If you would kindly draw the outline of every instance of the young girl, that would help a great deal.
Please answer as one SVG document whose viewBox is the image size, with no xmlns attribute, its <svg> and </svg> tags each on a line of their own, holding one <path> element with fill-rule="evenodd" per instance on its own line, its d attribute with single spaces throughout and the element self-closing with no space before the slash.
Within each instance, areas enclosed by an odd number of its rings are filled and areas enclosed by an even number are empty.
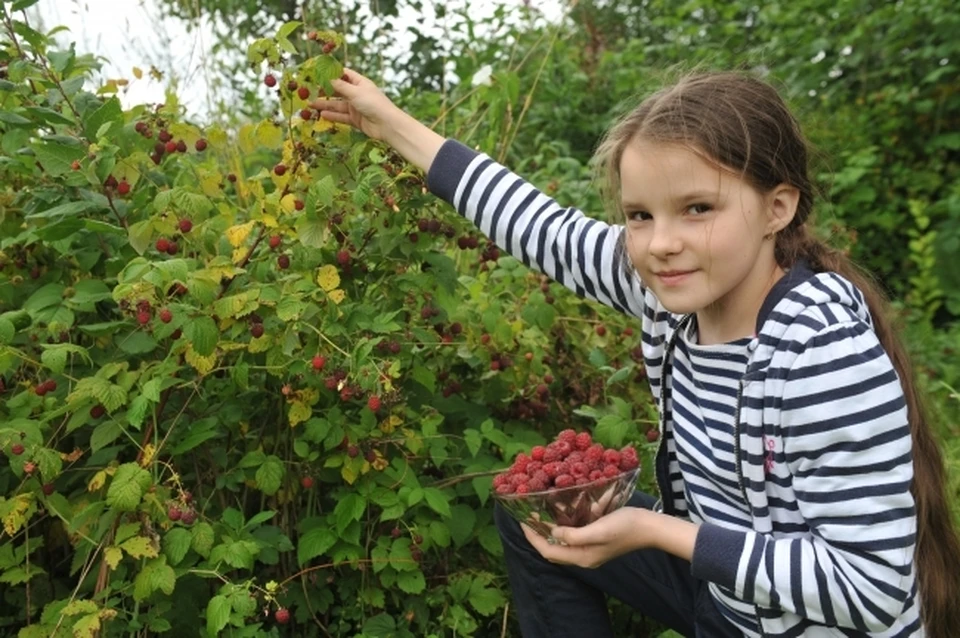
<svg viewBox="0 0 960 638">
<path fill-rule="evenodd" d="M 610 226 L 559 204 L 488 157 L 433 132 L 393 105 L 369 79 L 351 71 L 333 84 L 340 98 L 323 102 L 322 118 L 349 124 L 390 145 L 427 173 L 429 187 L 504 249 L 579 294 L 640 318 L 647 375 L 660 408 L 661 443 L 654 463 L 660 501 L 638 492 L 626 507 L 584 528 L 555 528 L 546 540 L 497 511 L 511 586 L 524 637 L 611 637 L 605 594 L 612 595 L 688 636 L 960 636 L 960 545 L 947 507 L 943 461 L 925 419 L 905 352 L 892 329 L 880 290 L 844 257 L 813 238 L 807 229 L 814 203 L 804 140 L 796 121 L 773 88 L 744 74 L 696 74 L 650 97 L 611 128 L 597 151 L 606 197 L 621 223 Z"/>
</svg>

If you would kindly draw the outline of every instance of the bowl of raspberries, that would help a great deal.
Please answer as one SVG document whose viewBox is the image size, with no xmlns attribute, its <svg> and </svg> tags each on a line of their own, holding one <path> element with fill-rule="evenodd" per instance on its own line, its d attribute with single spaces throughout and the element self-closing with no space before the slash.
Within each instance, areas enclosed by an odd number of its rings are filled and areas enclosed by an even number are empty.
<svg viewBox="0 0 960 638">
<path fill-rule="evenodd" d="M 534 446 L 529 453 L 520 452 L 509 468 L 495 475 L 493 485 L 495 498 L 500 505 L 517 520 L 526 524 L 546 538 L 550 537 L 551 524 L 578 527 L 584 526 L 623 506 L 633 493 L 640 470 L 640 464 L 636 449 L 629 445 L 619 449 L 609 448 L 593 441 L 590 433 L 566 429 L 559 433 L 556 439 L 545 446 Z"/>
</svg>

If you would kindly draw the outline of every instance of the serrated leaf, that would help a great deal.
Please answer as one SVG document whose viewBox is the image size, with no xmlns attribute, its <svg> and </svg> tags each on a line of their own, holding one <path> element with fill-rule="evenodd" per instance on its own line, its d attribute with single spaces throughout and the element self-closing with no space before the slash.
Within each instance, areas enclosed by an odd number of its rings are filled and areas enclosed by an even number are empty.
<svg viewBox="0 0 960 638">
<path fill-rule="evenodd" d="M 42 477 L 45 482 L 52 482 L 60 473 L 62 469 L 63 461 L 58 451 L 50 448 L 39 448 L 34 453 L 34 460 L 38 465 Z"/>
<path fill-rule="evenodd" d="M 400 572 L 397 576 L 397 586 L 403 591 L 409 594 L 418 594 L 423 592 L 426 587 L 425 579 L 423 573 L 419 570 Z"/>
<path fill-rule="evenodd" d="M 101 621 L 99 613 L 92 613 L 84 616 L 77 620 L 72 626 L 72 633 L 74 638 L 92 638 L 97 635 L 101 628 Z"/>
<path fill-rule="evenodd" d="M 191 344 L 187 346 L 187 350 L 184 356 L 186 361 L 192 366 L 202 375 L 208 374 L 215 368 L 217 358 L 215 353 L 208 356 L 203 356 L 196 352 Z"/>
<path fill-rule="evenodd" d="M 240 247 L 249 235 L 256 222 L 254 221 L 250 221 L 245 223 L 236 225 L 231 227 L 226 230 L 225 234 L 230 244 L 235 248 Z"/>
<path fill-rule="evenodd" d="M 52 176 L 59 176 L 72 171 L 72 161 L 83 159 L 88 151 L 82 146 L 48 142 L 42 142 L 32 145 L 38 162 L 43 166 L 45 172 Z"/>
<path fill-rule="evenodd" d="M 458 546 L 463 546 L 472 535 L 476 522 L 476 513 L 470 506 L 463 504 L 459 504 L 451 507 L 451 517 L 446 523 L 449 528 L 452 540 Z"/>
<path fill-rule="evenodd" d="M 424 497 L 429 507 L 442 516 L 449 519 L 451 512 L 448 497 L 440 490 L 436 488 L 429 488 L 424 488 Z"/>
<path fill-rule="evenodd" d="M 111 419 L 98 423 L 91 435 L 90 442 L 91 450 L 95 453 L 112 443 L 123 434 L 119 423 Z"/>
<path fill-rule="evenodd" d="M 112 571 L 117 568 L 122 558 L 122 552 L 120 548 L 116 547 L 109 547 L 104 550 L 104 559 Z"/>
<path fill-rule="evenodd" d="M 200 316 L 189 323 L 185 332 L 187 338 L 191 343 L 194 351 L 199 355 L 203 357 L 208 357 L 215 351 L 219 337 L 219 332 L 216 325 L 211 317 L 204 316 Z"/>
<path fill-rule="evenodd" d="M 126 463 L 119 466 L 108 489 L 106 501 L 108 506 L 124 511 L 134 511 L 139 504 L 144 494 L 149 487 L 152 481 L 150 473 L 145 470 L 135 463 Z"/>
<path fill-rule="evenodd" d="M 595 439 L 608 446 L 618 448 L 622 446 L 624 441 L 633 425 L 633 423 L 616 414 L 608 414 L 598 421 L 594 430 L 594 435 Z"/>
<path fill-rule="evenodd" d="M 488 617 L 504 607 L 506 601 L 502 593 L 495 588 L 483 586 L 482 581 L 476 580 L 471 588 L 469 599 L 470 604 L 478 613 Z"/>
<path fill-rule="evenodd" d="M 270 455 L 257 470 L 255 477 L 258 488 L 266 494 L 271 495 L 275 494 L 281 486 L 285 470 L 283 463 L 276 455 Z"/>
<path fill-rule="evenodd" d="M 213 637 L 217 636 L 221 630 L 225 627 L 229 621 L 232 608 L 231 604 L 227 597 L 220 595 L 216 595 L 209 600 L 206 611 L 206 627 L 207 635 Z"/>
<path fill-rule="evenodd" d="M 211 525 L 205 522 L 202 522 L 195 525 L 191 532 L 192 539 L 191 546 L 198 554 L 205 558 L 209 557 L 215 538 L 214 530 Z"/>
<path fill-rule="evenodd" d="M 127 540 L 120 544 L 120 548 L 122 549 L 133 558 L 137 559 L 145 557 L 154 558 L 158 556 L 157 550 L 150 539 L 142 536 L 136 536 Z"/>
<path fill-rule="evenodd" d="M 10 320 L 4 317 L 0 317 L 0 345 L 6 345 L 12 342 L 16 333 L 16 327 Z"/>
<path fill-rule="evenodd" d="M 312 416 L 312 407 L 304 402 L 297 400 L 290 403 L 290 407 L 288 417 L 290 426 L 293 427 L 300 423 L 304 422 Z"/>
<path fill-rule="evenodd" d="M 308 531 L 299 538 L 297 554 L 299 566 L 303 566 L 312 559 L 327 552 L 335 544 L 338 539 L 338 535 L 330 529 L 325 527 L 318 527 Z"/>
<path fill-rule="evenodd" d="M 127 411 L 127 418 L 130 424 L 139 430 L 142 426 L 143 422 L 153 403 L 149 398 L 141 394 L 132 401 Z"/>
<path fill-rule="evenodd" d="M 122 387 L 112 384 L 106 379 L 98 377 L 88 377 L 80 380 L 75 387 L 73 391 L 67 398 L 68 403 L 79 403 L 94 399 L 105 407 L 109 412 L 113 412 L 122 406 L 126 400 L 126 392 Z"/>
<path fill-rule="evenodd" d="M 366 508 L 366 499 L 362 496 L 356 493 L 351 493 L 339 500 L 334 509 L 338 533 L 342 533 L 351 522 L 360 520 Z"/>
</svg>

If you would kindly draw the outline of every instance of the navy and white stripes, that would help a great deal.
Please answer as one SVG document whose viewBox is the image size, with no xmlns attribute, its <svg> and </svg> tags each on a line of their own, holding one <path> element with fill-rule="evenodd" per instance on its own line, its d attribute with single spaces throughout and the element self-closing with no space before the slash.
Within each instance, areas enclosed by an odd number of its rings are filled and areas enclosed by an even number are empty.
<svg viewBox="0 0 960 638">
<path fill-rule="evenodd" d="M 916 514 L 909 488 L 913 474 L 905 401 L 897 374 L 872 329 L 872 321 L 860 290 L 835 273 L 813 273 L 799 265 L 775 286 L 761 308 L 756 338 L 749 339 L 739 364 L 736 351 L 723 353 L 715 364 L 689 340 L 676 333 L 683 317 L 669 313 L 623 264 L 617 246 L 623 227 L 592 220 L 576 209 L 564 207 L 486 156 L 448 139 L 429 170 L 428 186 L 486 233 L 498 246 L 577 293 L 639 318 L 647 375 L 657 401 L 663 399 L 664 454 L 657 474 L 665 511 L 701 522 L 692 564 L 693 574 L 711 582 L 711 591 L 747 635 L 758 629 L 763 636 L 922 636 L 913 556 L 916 538 Z M 663 387 L 664 364 L 669 362 L 667 388 Z"/>
</svg>

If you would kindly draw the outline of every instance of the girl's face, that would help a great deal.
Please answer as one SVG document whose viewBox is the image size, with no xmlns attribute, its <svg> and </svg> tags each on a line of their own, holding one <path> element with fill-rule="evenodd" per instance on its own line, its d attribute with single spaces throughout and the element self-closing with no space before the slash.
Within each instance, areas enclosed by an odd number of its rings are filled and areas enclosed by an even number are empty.
<svg viewBox="0 0 960 638">
<path fill-rule="evenodd" d="M 675 313 L 697 313 L 700 343 L 718 343 L 752 335 L 757 315 L 766 293 L 783 273 L 774 260 L 772 232 L 784 226 L 772 212 L 773 197 L 765 196 L 732 173 L 722 170 L 686 147 L 633 141 L 625 149 L 620 163 L 621 186 L 629 255 L 641 278 L 668 310 Z"/>
</svg>

